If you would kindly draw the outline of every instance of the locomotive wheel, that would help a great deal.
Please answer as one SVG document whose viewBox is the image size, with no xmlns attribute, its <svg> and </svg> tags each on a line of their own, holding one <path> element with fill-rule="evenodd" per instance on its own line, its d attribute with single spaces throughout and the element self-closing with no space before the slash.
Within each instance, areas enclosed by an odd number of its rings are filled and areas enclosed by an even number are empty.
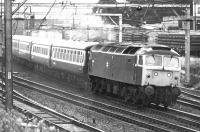
<svg viewBox="0 0 200 132">
<path fill-rule="evenodd" d="M 133 104 L 134 104 L 138 103 L 139 98 L 139 94 L 136 90 L 135 94 L 134 92 L 133 95 L 131 99 Z"/>
<path fill-rule="evenodd" d="M 162 104 L 164 105 L 164 108 L 166 108 L 170 105 L 167 103 Z"/>
<path fill-rule="evenodd" d="M 130 101 L 131 97 L 131 96 L 128 92 L 126 95 L 125 93 L 124 101 L 126 102 Z"/>
<path fill-rule="evenodd" d="M 131 92 L 127 89 L 125 92 L 124 97 L 124 101 L 126 102 L 130 101 L 132 96 Z"/>
<path fill-rule="evenodd" d="M 106 85 L 105 87 L 105 81 L 103 80 L 101 80 L 100 84 L 99 91 L 101 94 L 105 93 L 105 89 Z"/>
<path fill-rule="evenodd" d="M 95 80 L 93 79 L 91 79 L 90 83 L 90 87 L 92 92 L 95 93 L 95 91 L 96 85 L 97 85 Z"/>
<path fill-rule="evenodd" d="M 142 104 L 145 106 L 149 106 L 150 104 L 150 99 L 146 96 L 144 94 L 144 98 L 142 100 Z"/>
<path fill-rule="evenodd" d="M 106 85 L 106 92 L 109 96 L 110 95 L 113 93 L 112 86 L 110 82 L 107 82 Z"/>
<path fill-rule="evenodd" d="M 172 94 L 170 90 L 168 89 L 166 89 L 165 92 L 165 98 L 163 104 L 166 109 L 172 102 Z"/>
</svg>

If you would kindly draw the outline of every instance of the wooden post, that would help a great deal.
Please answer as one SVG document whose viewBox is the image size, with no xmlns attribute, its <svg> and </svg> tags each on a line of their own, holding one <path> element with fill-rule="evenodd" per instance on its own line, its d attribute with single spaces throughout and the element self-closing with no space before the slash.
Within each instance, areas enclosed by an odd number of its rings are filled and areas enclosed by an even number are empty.
<svg viewBox="0 0 200 132">
<path fill-rule="evenodd" d="M 6 111 L 11 111 L 13 108 L 13 93 L 12 70 L 12 2 L 11 0 L 8 0 L 4 1 L 4 23 L 5 39 L 5 43 L 6 53 L 5 51 L 6 57 L 6 71 L 5 75 L 6 91 Z"/>
</svg>

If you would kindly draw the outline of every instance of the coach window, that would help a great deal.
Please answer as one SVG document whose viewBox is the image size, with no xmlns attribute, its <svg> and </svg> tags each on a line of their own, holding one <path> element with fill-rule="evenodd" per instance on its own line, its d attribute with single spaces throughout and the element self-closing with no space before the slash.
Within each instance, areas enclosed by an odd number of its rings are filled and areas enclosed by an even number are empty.
<svg viewBox="0 0 200 132">
<path fill-rule="evenodd" d="M 64 53 L 65 49 L 63 49 L 63 54 L 62 52 L 63 56 L 63 60 L 65 60 L 65 51 Z"/>
<path fill-rule="evenodd" d="M 77 61 L 76 60 L 76 51 L 74 49 L 73 54 L 73 62 Z"/>
<path fill-rule="evenodd" d="M 58 48 L 56 48 L 56 58 L 59 59 L 59 55 Z"/>
<path fill-rule="evenodd" d="M 46 55 L 48 55 L 48 49 L 44 50 L 46 51 Z"/>
<path fill-rule="evenodd" d="M 55 57 L 56 59 L 58 55 L 57 48 L 55 48 Z"/>
<path fill-rule="evenodd" d="M 61 51 L 60 54 L 60 59 L 63 60 L 63 49 L 59 50 Z"/>
<path fill-rule="evenodd" d="M 68 59 L 68 49 L 66 49 L 66 54 L 65 52 L 66 58 L 67 61 Z"/>
<path fill-rule="evenodd" d="M 69 60 L 69 51 L 70 50 L 66 49 L 66 60 Z"/>
<path fill-rule="evenodd" d="M 53 48 L 53 58 L 55 58 L 55 48 Z"/>
<path fill-rule="evenodd" d="M 72 61 L 72 56 L 73 52 L 74 51 L 70 50 L 70 60 L 68 61 Z"/>
<path fill-rule="evenodd" d="M 41 47 L 38 47 L 38 53 L 41 54 L 42 52 L 42 51 Z"/>
<path fill-rule="evenodd" d="M 60 49 L 58 47 L 58 57 L 56 58 L 60 59 Z"/>
<path fill-rule="evenodd" d="M 55 48 L 55 57 L 56 59 L 58 55 L 57 48 Z"/>
<path fill-rule="evenodd" d="M 57 49 L 57 58 L 58 60 L 60 55 L 59 48 L 57 48 Z"/>
<path fill-rule="evenodd" d="M 36 53 L 38 53 L 38 47 L 36 45 Z"/>
<path fill-rule="evenodd" d="M 84 52 L 81 52 L 81 56 L 80 63 L 83 63 L 84 57 Z"/>
<path fill-rule="evenodd" d="M 27 50 L 26 48 L 27 52 L 29 49 L 29 45 L 27 45 Z"/>
<path fill-rule="evenodd" d="M 46 48 L 44 48 L 44 54 L 47 55 Z"/>
<path fill-rule="evenodd" d="M 60 59 L 63 60 L 63 49 L 60 49 Z"/>
<path fill-rule="evenodd" d="M 78 52 L 77 55 L 77 62 L 80 63 L 80 51 L 76 51 Z"/>
<path fill-rule="evenodd" d="M 63 60 L 66 60 L 66 49 L 63 49 Z"/>
<path fill-rule="evenodd" d="M 42 48 L 43 52 L 43 55 L 45 55 L 45 50 L 46 49 Z"/>
</svg>

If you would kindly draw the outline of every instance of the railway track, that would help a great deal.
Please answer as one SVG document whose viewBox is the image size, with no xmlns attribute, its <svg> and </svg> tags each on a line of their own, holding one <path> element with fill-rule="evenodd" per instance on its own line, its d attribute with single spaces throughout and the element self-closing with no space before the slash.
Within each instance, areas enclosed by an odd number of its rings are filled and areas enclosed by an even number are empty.
<svg viewBox="0 0 200 132">
<path fill-rule="evenodd" d="M 190 90 L 185 88 L 181 88 L 182 92 L 182 95 L 178 98 L 177 102 L 181 104 L 195 109 L 200 110 L 200 92 L 195 90 Z"/>
<path fill-rule="evenodd" d="M 30 114 L 37 118 L 45 120 L 49 124 L 55 125 L 57 129 L 62 132 L 63 131 L 68 132 L 75 131 L 94 132 L 104 132 L 104 131 L 99 129 L 92 126 L 79 121 L 63 114 L 57 112 L 49 108 L 34 101 L 26 97 L 18 92 L 14 90 L 13 93 L 14 100 L 13 101 L 14 108 L 22 112 L 26 111 L 25 112 Z M 2 101 L 5 101 L 4 97 L 2 97 L 0 98 L 4 100 Z M 3 91 L 1 90 L 0 92 L 2 96 Z"/>
<path fill-rule="evenodd" d="M 163 120 L 148 116 L 146 114 L 142 114 L 138 112 L 136 112 L 119 107 L 114 106 L 100 102 L 95 101 L 90 99 L 79 96 L 69 93 L 56 89 L 33 82 L 25 79 L 20 78 L 15 76 L 14 79 L 14 83 L 21 86 L 31 89 L 50 96 L 53 97 L 72 103 L 84 108 L 92 110 L 115 118 L 124 121 L 128 123 L 135 124 L 142 127 L 155 131 L 167 131 L 165 132 L 172 131 L 180 131 L 191 132 L 198 131 L 200 130 L 199 125 L 200 125 L 198 121 L 200 118 L 200 117 L 193 115 L 192 117 L 192 115 L 188 113 L 170 109 L 168 112 L 171 111 L 170 115 L 165 112 L 162 113 L 161 110 L 159 114 L 166 116 L 173 117 L 173 119 L 179 120 L 182 123 L 175 124 L 177 123 L 172 123 L 168 121 Z M 172 113 L 179 113 L 179 115 L 188 115 L 184 118 L 178 117 L 173 115 Z M 187 124 L 191 125 L 193 126 L 187 126 L 189 125 Z M 198 119 L 195 119 L 195 117 L 198 118 Z"/>
</svg>

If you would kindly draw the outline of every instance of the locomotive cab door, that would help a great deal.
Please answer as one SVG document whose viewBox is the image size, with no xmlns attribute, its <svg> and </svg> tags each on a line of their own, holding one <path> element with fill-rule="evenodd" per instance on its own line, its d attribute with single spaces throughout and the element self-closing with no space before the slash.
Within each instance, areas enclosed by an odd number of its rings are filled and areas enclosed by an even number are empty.
<svg viewBox="0 0 200 132">
<path fill-rule="evenodd" d="M 132 67 L 133 75 L 133 80 L 135 83 L 136 79 L 136 74 L 137 60 L 138 60 L 136 55 L 135 57 L 134 55 L 133 62 L 133 69 Z"/>
<path fill-rule="evenodd" d="M 139 56 L 139 55 L 135 58 L 137 58 L 136 61 L 136 63 L 134 67 L 135 68 L 134 75 L 136 84 L 141 84 L 142 76 L 142 70 L 143 66 L 142 68 L 143 62 L 143 56 Z"/>
</svg>

